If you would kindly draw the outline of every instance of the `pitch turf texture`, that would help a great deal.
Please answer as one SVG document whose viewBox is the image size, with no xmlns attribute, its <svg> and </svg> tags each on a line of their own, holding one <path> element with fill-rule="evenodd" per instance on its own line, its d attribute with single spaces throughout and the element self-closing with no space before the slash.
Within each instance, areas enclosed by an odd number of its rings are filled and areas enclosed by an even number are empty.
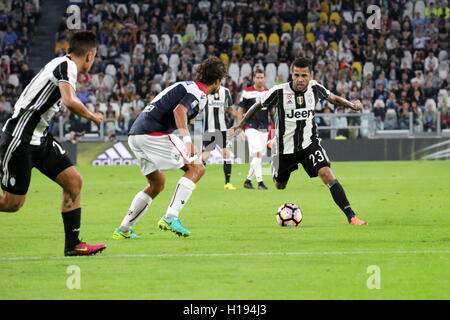
<svg viewBox="0 0 450 320">
<path fill-rule="evenodd" d="M 286 190 L 275 190 L 269 176 L 265 176 L 269 191 L 247 190 L 241 187 L 248 169 L 247 165 L 233 165 L 232 181 L 239 189 L 235 191 L 224 191 L 222 165 L 211 165 L 181 216 L 185 225 L 194 234 L 188 238 L 179 238 L 173 233 L 160 231 L 156 225 L 168 205 L 181 171 L 168 173 L 166 188 L 134 230 L 143 236 L 140 240 L 113 241 L 111 234 L 122 219 L 133 197 L 145 184 L 136 167 L 78 167 L 84 178 L 82 197 L 82 238 L 91 243 L 105 243 L 109 246 L 102 254 L 90 257 L 63 257 L 63 227 L 59 210 L 61 195 L 58 187 L 38 172 L 34 173 L 26 204 L 19 213 L 0 213 L 0 299 L 302 299 L 450 299 L 450 162 L 350 162 L 333 164 L 334 171 L 344 187 L 354 208 L 361 218 L 369 222 L 369 226 L 350 226 L 334 203 L 328 190 L 318 179 L 309 179 L 303 171 L 295 171 Z M 284 202 L 294 202 L 302 208 L 305 218 L 299 228 L 284 228 L 277 226 L 275 218 L 276 209 Z M 79 266 L 81 289 L 67 289 L 68 266 Z M 380 289 L 369 289 L 367 285 L 377 286 L 374 270 L 379 267 Z"/>
</svg>

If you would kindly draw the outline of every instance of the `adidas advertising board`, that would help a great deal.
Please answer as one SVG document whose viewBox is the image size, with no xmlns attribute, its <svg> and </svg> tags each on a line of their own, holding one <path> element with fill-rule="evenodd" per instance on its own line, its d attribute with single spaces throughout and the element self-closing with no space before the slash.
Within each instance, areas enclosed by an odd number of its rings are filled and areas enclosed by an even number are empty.
<svg viewBox="0 0 450 320">
<path fill-rule="evenodd" d="M 129 165 L 137 165 L 137 160 L 125 146 L 122 142 L 118 142 L 104 151 L 104 152 L 97 156 L 95 160 L 92 161 L 92 165 L 97 166 L 106 166 Z"/>
</svg>

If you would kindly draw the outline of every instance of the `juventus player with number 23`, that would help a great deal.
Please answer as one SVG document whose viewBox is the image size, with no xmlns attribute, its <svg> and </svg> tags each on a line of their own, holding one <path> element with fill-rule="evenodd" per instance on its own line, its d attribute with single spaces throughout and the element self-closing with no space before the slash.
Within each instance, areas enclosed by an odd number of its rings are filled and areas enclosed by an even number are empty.
<svg viewBox="0 0 450 320">
<path fill-rule="evenodd" d="M 254 104 L 247 112 L 239 124 L 230 129 L 230 135 L 235 136 L 244 128 L 248 122 L 261 108 L 268 107 L 275 124 L 275 141 L 273 145 L 272 166 L 273 180 L 277 189 L 286 189 L 291 173 L 299 168 L 297 164 L 301 164 L 310 177 L 319 177 L 328 187 L 335 202 L 345 214 L 350 225 L 367 225 L 367 223 L 356 217 L 347 198 L 343 188 L 332 172 L 327 154 L 320 144 L 320 140 L 317 135 L 317 126 L 315 122 L 315 105 L 320 100 L 326 100 L 338 106 L 358 111 L 362 110 L 362 103 L 358 100 L 351 102 L 330 92 L 316 81 L 312 79 L 312 65 L 311 60 L 304 58 L 297 58 L 291 66 L 292 82 L 277 85 L 270 89 L 260 102 Z"/>
</svg>

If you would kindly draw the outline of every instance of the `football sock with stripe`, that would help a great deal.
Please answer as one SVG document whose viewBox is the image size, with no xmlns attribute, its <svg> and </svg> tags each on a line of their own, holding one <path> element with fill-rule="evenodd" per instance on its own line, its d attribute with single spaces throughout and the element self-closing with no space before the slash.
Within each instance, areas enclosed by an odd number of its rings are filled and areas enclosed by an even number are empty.
<svg viewBox="0 0 450 320">
<path fill-rule="evenodd" d="M 64 226 L 65 236 L 65 251 L 72 250 L 76 245 L 80 243 L 79 237 L 81 220 L 81 208 L 78 208 L 71 211 L 65 212 L 61 212 L 62 217 Z"/>
<path fill-rule="evenodd" d="M 230 182 L 232 167 L 231 160 L 227 159 L 225 159 L 223 165 L 223 169 L 225 177 L 225 184 L 229 183 Z"/>
<path fill-rule="evenodd" d="M 341 209 L 347 217 L 349 221 L 355 214 L 353 211 L 347 198 L 344 190 L 340 183 L 339 184 L 338 180 L 335 180 L 328 184 L 327 185 L 335 202 Z"/>
<path fill-rule="evenodd" d="M 178 217 L 180 212 L 191 196 L 195 186 L 195 183 L 186 177 L 181 177 L 176 187 L 174 194 L 165 215 L 167 218 Z"/>
<path fill-rule="evenodd" d="M 146 212 L 148 208 L 152 202 L 152 198 L 149 195 L 142 191 L 139 191 L 134 198 L 129 209 L 122 222 L 119 228 L 122 232 L 126 232 L 130 231 L 133 226 L 139 221 Z"/>
</svg>

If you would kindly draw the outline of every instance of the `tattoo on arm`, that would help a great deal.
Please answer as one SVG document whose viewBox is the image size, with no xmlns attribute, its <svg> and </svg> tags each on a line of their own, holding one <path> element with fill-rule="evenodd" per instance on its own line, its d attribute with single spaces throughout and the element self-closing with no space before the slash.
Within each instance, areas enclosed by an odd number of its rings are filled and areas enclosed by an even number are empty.
<svg viewBox="0 0 450 320">
<path fill-rule="evenodd" d="M 328 98 L 327 97 L 327 101 L 331 102 L 332 104 L 346 108 L 354 108 L 354 104 L 346 99 L 341 97 L 334 94 L 330 94 Z"/>
<path fill-rule="evenodd" d="M 239 124 L 240 127 L 244 127 L 248 122 L 251 118 L 253 118 L 256 113 L 261 110 L 263 106 L 261 106 L 263 105 L 259 102 L 251 106 L 250 108 L 245 114 L 243 118 Z"/>
</svg>

